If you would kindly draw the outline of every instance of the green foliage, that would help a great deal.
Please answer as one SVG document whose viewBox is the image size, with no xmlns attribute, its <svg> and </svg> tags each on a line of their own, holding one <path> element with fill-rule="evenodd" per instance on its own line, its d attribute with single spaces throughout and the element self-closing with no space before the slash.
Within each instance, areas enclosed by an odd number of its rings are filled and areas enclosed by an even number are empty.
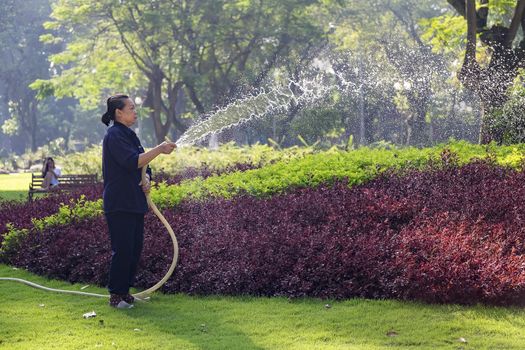
<svg viewBox="0 0 525 350">
<path fill-rule="evenodd" d="M 33 226 L 36 231 L 42 231 L 43 229 L 60 225 L 66 225 L 72 222 L 102 215 L 102 199 L 95 201 L 87 201 L 83 195 L 77 201 L 71 200 L 68 205 L 64 204 L 61 205 L 57 213 L 44 218 L 32 220 Z M 18 229 L 12 224 L 8 222 L 6 232 L 0 248 L 0 260 L 5 259 L 11 254 L 17 251 L 18 248 L 24 237 L 29 233 L 29 229 Z"/>
<path fill-rule="evenodd" d="M 54 65 L 64 65 L 69 69 L 62 69 L 60 75 L 53 76 L 50 80 L 37 80 L 30 86 L 37 91 L 41 98 L 51 94 L 60 98 L 71 96 L 79 100 L 81 109 L 98 111 L 96 107 L 104 107 L 101 103 L 109 95 L 118 91 L 123 91 L 132 95 L 140 95 L 137 90 L 144 84 L 142 76 L 136 70 L 129 55 L 123 51 L 116 36 L 110 32 L 99 38 L 99 40 L 90 44 L 86 42 L 80 43 L 69 43 L 66 51 L 51 56 L 50 59 Z"/>
<path fill-rule="evenodd" d="M 16 116 L 13 116 L 9 119 L 5 120 L 3 124 L 1 126 L 1 131 L 6 135 L 12 136 L 13 135 L 17 135 L 19 131 L 20 126 L 18 121 L 17 120 Z"/>
<path fill-rule="evenodd" d="M 173 122 L 178 134 L 185 129 L 175 111 L 179 89 L 186 89 L 185 116 L 205 113 L 234 95 L 241 85 L 260 87 L 261 81 L 277 63 L 275 56 L 290 64 L 296 61 L 293 56 L 322 39 L 323 33 L 315 24 L 315 14 L 309 7 L 317 2 L 310 0 L 275 0 L 262 2 L 244 1 L 179 1 L 175 7 L 170 1 L 130 0 L 119 2 L 117 7 L 113 0 L 60 0 L 55 3 L 50 21 L 44 26 L 53 32 L 41 37 L 45 42 L 65 41 L 64 51 L 50 57 L 58 70 L 50 80 L 36 82 L 33 86 L 44 96 L 51 92 L 56 96 L 72 96 L 79 99 L 83 109 L 93 109 L 110 93 L 123 91 L 133 96 L 150 97 L 144 100 L 151 109 L 150 118 L 165 127 L 155 129 L 155 136 L 159 143 Z M 162 101 L 151 97 L 158 93 L 162 94 Z"/>
<path fill-rule="evenodd" d="M 436 35 L 430 31 L 425 38 L 425 30 L 432 19 L 447 12 L 446 2 L 437 3 L 429 0 L 344 1 L 346 6 L 335 7 L 334 11 L 324 19 L 329 27 L 333 23 L 333 31 L 330 38 L 334 45 L 344 53 L 337 61 L 337 65 L 350 68 L 338 71 L 339 75 L 356 85 L 351 94 L 337 109 L 346 119 L 345 124 L 346 132 L 361 136 L 362 121 L 364 121 L 364 138 L 368 143 L 386 139 L 397 144 L 430 145 L 445 141 L 449 135 L 442 135 L 438 127 L 430 128 L 430 123 L 425 123 L 426 114 L 432 119 L 440 115 L 450 116 L 451 92 L 458 91 L 444 68 L 457 57 L 450 57 L 437 50 L 433 52 L 429 51 L 428 41 Z M 436 26 L 442 23 L 436 22 Z"/>
<path fill-rule="evenodd" d="M 1 6 L 4 13 L 0 27 L 0 88 L 2 98 L 0 102 L 0 117 L 1 133 L 10 136 L 21 136 L 25 144 L 36 150 L 38 134 L 41 128 L 40 121 L 39 103 L 36 99 L 36 94 L 27 86 L 36 78 L 49 76 L 47 56 L 55 49 L 51 47 L 47 50 L 43 50 L 43 46 L 39 41 L 39 37 L 43 32 L 42 24 L 49 13 L 49 1 L 43 0 L 28 0 L 20 2 L 3 1 Z M 7 115 L 1 115 L 5 107 Z"/>
<path fill-rule="evenodd" d="M 9 261 L 9 257 L 15 254 L 18 250 L 25 236 L 28 234 L 29 230 L 27 229 L 16 229 L 12 223 L 9 223 L 6 225 L 7 231 L 5 234 L 1 243 L 0 252 L 0 261 Z"/>
<path fill-rule="evenodd" d="M 448 13 L 441 16 L 425 19 L 421 19 L 419 22 L 423 30 L 422 39 L 431 44 L 432 48 L 434 52 L 457 53 L 465 45 L 466 41 L 467 23 L 463 17 Z"/>
<path fill-rule="evenodd" d="M 355 147 L 354 142 L 354 138 L 353 134 L 351 134 L 348 139 L 346 147 L 346 150 L 353 150 Z"/>
<path fill-rule="evenodd" d="M 55 160 L 57 164 L 61 165 L 63 173 L 76 174 L 98 174 L 98 178 L 102 179 L 102 161 L 101 157 L 102 153 L 102 145 L 94 145 L 81 152 L 72 153 L 64 156 L 58 157 Z"/>
<path fill-rule="evenodd" d="M 259 167 L 279 161 L 285 161 L 296 158 L 300 158 L 315 152 L 314 147 L 294 147 L 279 149 L 262 144 L 257 144 L 247 147 L 239 147 L 234 142 L 223 144 L 216 150 L 211 150 L 207 148 L 192 146 L 183 147 L 178 149 L 171 155 L 158 157 L 150 164 L 154 171 L 162 171 L 174 175 L 178 174 L 189 168 L 199 168 L 206 167 L 210 170 L 220 171 L 237 164 L 244 164 Z M 57 140 L 45 146 L 41 147 L 35 152 L 30 152 L 20 155 L 8 154 L 0 159 L 0 169 L 8 171 L 15 171 L 19 169 L 27 169 L 33 166 L 33 171 L 38 172 L 45 157 L 52 156 L 65 174 L 98 174 L 102 179 L 102 162 L 101 158 L 102 148 L 99 144 L 86 148 L 83 152 L 65 153 L 63 149 L 63 140 Z"/>
<path fill-rule="evenodd" d="M 454 142 L 447 144 L 425 149 L 409 148 L 397 149 L 391 146 L 380 146 L 375 149 L 363 147 L 351 152 L 346 152 L 333 148 L 328 151 L 317 154 L 308 155 L 303 158 L 293 159 L 287 162 L 280 162 L 258 169 L 202 179 L 187 180 L 178 185 L 160 187 L 158 191 L 152 192 L 152 199 L 160 206 L 175 206 L 185 199 L 203 200 L 212 197 L 232 198 L 237 195 L 244 194 L 260 197 L 265 197 L 302 187 L 314 187 L 324 183 L 330 183 L 336 180 L 346 179 L 350 185 L 356 185 L 368 181 L 387 169 L 404 169 L 408 167 L 422 168 L 432 161 L 439 160 L 442 151 L 445 147 L 458 155 L 458 161 L 461 165 L 475 158 L 481 158 L 489 155 L 494 157 L 498 163 L 511 166 L 518 167 L 525 151 L 525 146 L 499 147 L 492 144 L 488 146 L 473 145 L 466 142 Z"/>
<path fill-rule="evenodd" d="M 59 138 L 52 140 L 45 145 L 37 148 L 35 151 L 29 151 L 20 155 L 12 153 L 4 154 L 0 154 L 0 169 L 9 172 L 16 172 L 22 170 L 26 171 L 29 170 L 33 172 L 40 172 L 43 162 L 46 157 L 53 157 L 59 166 L 63 165 L 62 161 L 67 160 L 70 155 L 66 156 L 65 145 L 65 140 L 60 137 Z M 71 154 L 72 158 L 83 157 L 83 154 Z"/>
<path fill-rule="evenodd" d="M 302 142 L 307 146 L 339 130 L 344 127 L 341 116 L 341 112 L 333 108 L 319 108 L 317 109 L 310 109 L 303 112 L 296 118 L 292 121 L 291 126 L 292 132 L 297 135 L 299 135 L 307 142 Z"/>
<path fill-rule="evenodd" d="M 201 168 L 205 166 L 209 169 L 215 171 L 220 171 L 236 164 L 245 164 L 260 167 L 278 161 L 284 161 L 305 156 L 314 152 L 314 147 L 294 147 L 278 150 L 267 145 L 257 144 L 247 147 L 240 147 L 231 142 L 226 144 L 222 144 L 217 150 L 211 150 L 207 148 L 189 146 L 180 148 L 170 155 L 166 156 L 157 157 L 151 164 L 153 171 L 162 171 L 172 175 L 178 174 L 189 168 Z M 63 171 L 70 173 L 96 173 L 102 179 L 101 159 L 102 149 L 100 145 L 95 145 L 80 153 L 74 153 L 61 157 L 57 157 L 56 162 L 62 166 Z"/>
<path fill-rule="evenodd" d="M 231 142 L 226 144 L 222 144 L 217 150 L 211 150 L 207 148 L 193 147 L 182 147 L 170 156 L 158 157 L 152 162 L 152 168 L 162 170 L 170 174 L 176 174 L 181 172 L 188 168 L 199 168 L 205 166 L 212 170 L 223 170 L 235 164 L 246 164 L 261 167 L 279 161 L 286 161 L 297 158 L 301 158 L 314 152 L 313 147 L 292 147 L 279 150 L 267 145 L 257 144 L 247 147 L 240 147 Z"/>
<path fill-rule="evenodd" d="M 50 81 L 41 79 L 36 79 L 35 81 L 30 84 L 29 85 L 30 88 L 37 91 L 37 97 L 40 101 L 41 100 L 54 95 L 55 89 L 53 85 Z"/>
<path fill-rule="evenodd" d="M 517 87 L 510 95 L 509 101 L 502 107 L 493 111 L 487 118 L 488 128 L 493 135 L 502 135 L 501 140 L 502 138 L 504 144 L 513 144 L 525 142 L 525 88 L 521 87 Z"/>
<path fill-rule="evenodd" d="M 466 43 L 467 23 L 464 17 L 454 11 L 448 12 L 440 16 L 436 16 L 429 18 L 423 18 L 418 22 L 425 32 L 422 37 L 425 41 L 430 43 L 435 51 L 448 53 L 449 52 L 462 53 Z M 516 7 L 516 0 L 492 0 L 483 5 L 478 1 L 476 1 L 478 10 L 482 7 L 488 7 L 489 14 L 487 24 L 488 29 L 495 25 L 499 25 L 508 26 L 512 15 Z"/>
<path fill-rule="evenodd" d="M 315 154 L 307 153 L 300 157 L 294 154 L 289 158 L 283 158 L 262 168 L 210 177 L 205 179 L 199 178 L 184 181 L 176 185 L 168 185 L 161 183 L 151 191 L 152 200 L 160 207 L 176 206 L 184 200 L 204 200 L 217 197 L 229 199 L 242 194 L 259 197 L 266 197 L 303 187 L 312 187 L 345 179 L 350 187 L 370 180 L 386 170 L 396 170 L 401 171 L 412 168 L 422 169 L 430 163 L 439 164 L 441 160 L 441 154 L 445 148 L 457 155 L 457 164 L 464 164 L 476 158 L 484 158 L 489 157 L 499 164 L 518 168 L 522 166 L 525 155 L 525 144 L 509 146 L 485 145 L 475 145 L 461 141 L 422 149 L 410 147 L 398 149 L 388 144 L 380 145 L 376 148 L 363 147 L 347 152 L 334 147 L 327 151 Z M 95 216 L 102 214 L 102 200 L 90 201 L 83 199 L 62 206 L 57 214 L 32 222 L 38 230 L 55 225 L 62 225 L 72 221 Z"/>
<path fill-rule="evenodd" d="M 494 25 L 503 25 L 507 26 L 510 22 L 511 17 L 516 7 L 516 0 L 490 0 L 487 5 L 489 10 L 488 26 L 490 27 Z"/>
<path fill-rule="evenodd" d="M 40 231 L 46 228 L 60 225 L 64 225 L 71 222 L 101 215 L 103 213 L 102 206 L 102 199 L 95 201 L 87 201 L 83 195 L 77 201 L 71 200 L 68 205 L 62 204 L 56 214 L 40 219 L 34 219 L 32 222 L 35 228 Z"/>
</svg>

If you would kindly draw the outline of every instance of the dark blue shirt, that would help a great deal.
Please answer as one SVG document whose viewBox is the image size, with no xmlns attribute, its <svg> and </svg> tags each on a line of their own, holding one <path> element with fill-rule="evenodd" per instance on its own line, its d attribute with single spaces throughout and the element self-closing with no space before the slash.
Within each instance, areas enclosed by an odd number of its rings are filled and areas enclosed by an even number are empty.
<svg viewBox="0 0 525 350">
<path fill-rule="evenodd" d="M 118 122 L 114 122 L 108 129 L 103 141 L 102 167 L 104 183 L 103 202 L 104 212 L 107 213 L 117 212 L 146 213 L 148 209 L 146 198 L 141 186 L 139 184 L 141 180 L 141 173 L 142 169 L 138 168 L 137 169 L 139 154 L 144 152 L 139 139 L 133 130 Z M 151 177 L 151 171 L 148 166 L 148 172 Z"/>
</svg>

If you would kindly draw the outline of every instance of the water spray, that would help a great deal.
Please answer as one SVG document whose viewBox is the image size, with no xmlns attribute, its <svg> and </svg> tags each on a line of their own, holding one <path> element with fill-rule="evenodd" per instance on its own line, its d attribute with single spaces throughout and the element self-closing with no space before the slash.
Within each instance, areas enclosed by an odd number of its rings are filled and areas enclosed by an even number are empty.
<svg viewBox="0 0 525 350">
<path fill-rule="evenodd" d="M 329 92 L 333 91 L 334 87 L 322 82 L 327 75 L 323 73 L 318 73 L 312 78 L 305 78 L 298 80 L 289 79 L 287 84 L 282 86 L 273 86 L 266 89 L 260 89 L 257 94 L 251 95 L 237 100 L 218 110 L 213 113 L 202 116 L 200 121 L 190 127 L 176 142 L 178 147 L 194 144 L 213 134 L 218 134 L 230 128 L 235 127 L 255 119 L 260 119 L 267 116 L 280 113 L 285 113 L 292 103 L 296 105 L 303 103 L 313 103 L 327 96 Z"/>
</svg>

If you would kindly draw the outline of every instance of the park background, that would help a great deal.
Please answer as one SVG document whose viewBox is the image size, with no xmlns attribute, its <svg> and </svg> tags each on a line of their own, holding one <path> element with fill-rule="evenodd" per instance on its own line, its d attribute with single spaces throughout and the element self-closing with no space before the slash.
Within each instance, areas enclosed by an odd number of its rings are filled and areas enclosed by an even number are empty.
<svg viewBox="0 0 525 350">
<path fill-rule="evenodd" d="M 525 253 L 524 132 L 525 0 L 371 1 L 349 0 L 283 1 L 0 0 L 0 171 L 0 276 L 26 278 L 59 288 L 104 292 L 110 253 L 101 204 L 102 184 L 40 196 L 30 203 L 26 199 L 31 173 L 40 171 L 43 157 L 53 156 L 65 174 L 101 174 L 101 142 L 106 128 L 100 121 L 108 95 L 119 92 L 130 94 L 140 110 L 135 130 L 146 147 L 153 147 L 167 137 L 179 143 L 177 153 L 153 161 L 155 184 L 151 195 L 175 229 L 182 250 L 177 271 L 151 302 L 124 313 L 109 309 L 103 300 L 51 294 L 2 281 L 0 292 L 0 349 L 67 348 L 366 349 L 522 349 L 525 345 Z M 137 283 L 143 289 L 160 280 L 170 262 L 171 252 L 167 234 L 151 214 L 147 214 L 145 248 Z M 95 309 L 98 317 L 84 320 L 81 314 Z"/>
</svg>

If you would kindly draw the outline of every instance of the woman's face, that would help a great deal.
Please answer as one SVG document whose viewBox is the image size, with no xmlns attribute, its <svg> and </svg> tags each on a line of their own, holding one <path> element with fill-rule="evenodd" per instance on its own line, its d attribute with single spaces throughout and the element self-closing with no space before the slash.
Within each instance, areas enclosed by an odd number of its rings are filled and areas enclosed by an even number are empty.
<svg viewBox="0 0 525 350">
<path fill-rule="evenodd" d="M 54 160 L 50 159 L 48 161 L 48 167 L 50 168 L 54 168 Z"/>
<path fill-rule="evenodd" d="M 121 123 L 129 127 L 133 125 L 136 121 L 137 119 L 137 115 L 135 110 L 135 106 L 134 102 L 130 99 L 129 98 L 125 100 L 125 106 L 121 109 L 117 109 L 116 112 L 116 120 Z"/>
</svg>

